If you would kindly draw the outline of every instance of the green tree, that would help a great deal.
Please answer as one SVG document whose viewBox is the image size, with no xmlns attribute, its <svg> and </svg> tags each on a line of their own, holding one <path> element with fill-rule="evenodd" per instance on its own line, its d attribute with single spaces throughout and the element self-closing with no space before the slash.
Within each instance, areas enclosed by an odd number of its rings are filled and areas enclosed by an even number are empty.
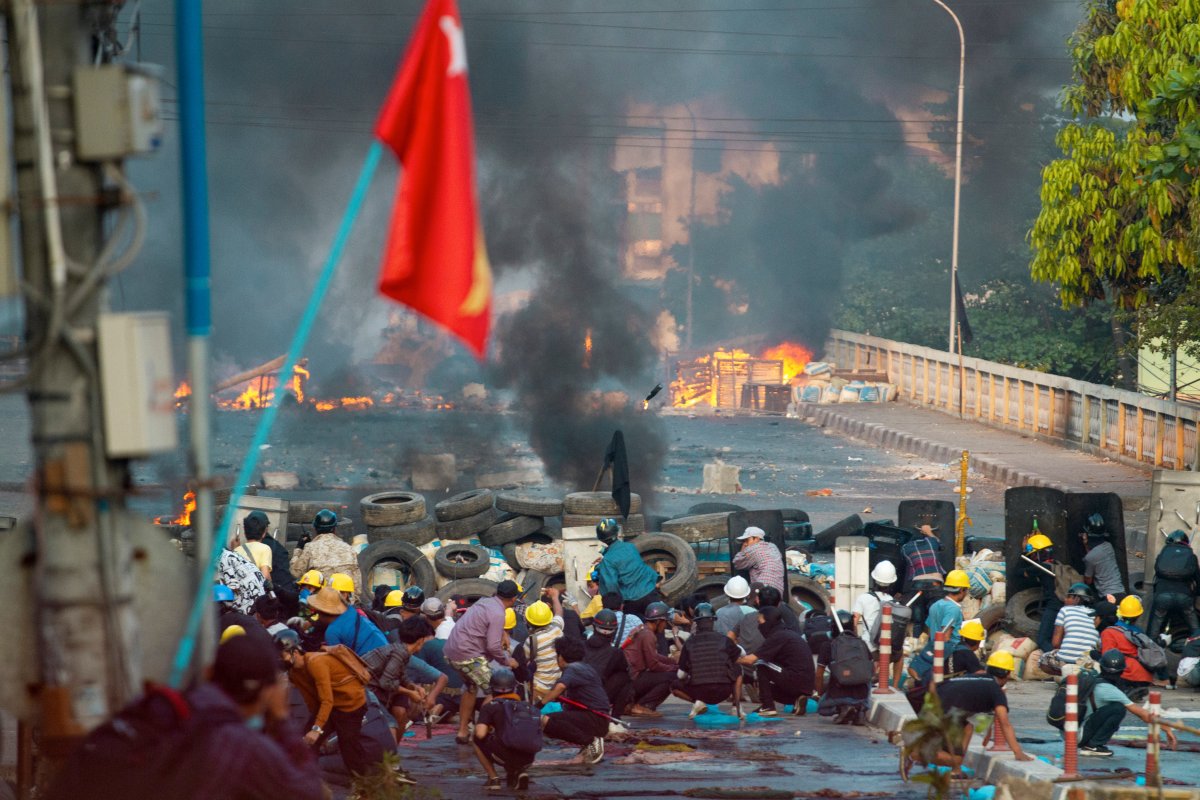
<svg viewBox="0 0 1200 800">
<path fill-rule="evenodd" d="M 1083 306 L 1106 298 L 1136 321 L 1139 344 L 1159 340 L 1158 348 L 1166 352 L 1183 336 L 1194 337 L 1192 315 L 1197 303 L 1198 232 L 1200 224 L 1200 184 L 1194 180 L 1200 164 L 1200 131 L 1197 104 L 1200 94 L 1200 0 L 1090 0 L 1085 18 L 1068 44 L 1074 63 L 1074 82 L 1064 91 L 1064 107 L 1087 122 L 1065 126 L 1056 139 L 1063 156 L 1043 169 L 1040 212 L 1029 235 L 1034 254 L 1030 269 L 1034 279 L 1055 284 L 1063 307 Z"/>
</svg>

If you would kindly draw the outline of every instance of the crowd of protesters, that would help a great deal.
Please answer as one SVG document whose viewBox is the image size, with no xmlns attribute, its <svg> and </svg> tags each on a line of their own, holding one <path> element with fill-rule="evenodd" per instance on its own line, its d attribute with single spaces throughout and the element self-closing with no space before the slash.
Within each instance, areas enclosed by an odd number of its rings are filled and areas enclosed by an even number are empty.
<svg viewBox="0 0 1200 800">
<path fill-rule="evenodd" d="M 703 595 L 691 595 L 671 609 L 658 590 L 660 578 L 621 537 L 617 520 L 603 520 L 596 531 L 605 548 L 587 582 L 589 601 L 581 612 L 564 592 L 550 588 L 530 598 L 514 580 L 501 581 L 491 597 L 442 601 L 414 588 L 373 587 L 373 595 L 364 593 L 354 548 L 339 538 L 335 514 L 322 510 L 313 521 L 314 536 L 292 554 L 267 533 L 268 519 L 256 510 L 243 520 L 244 539 L 231 542 L 220 558 L 213 598 L 221 640 L 206 680 L 179 698 L 201 718 L 219 721 L 188 729 L 202 741 L 187 758 L 218 765 L 194 781 L 210 794 L 191 795 L 182 785 L 177 796 L 219 796 L 224 785 L 247 797 L 320 797 L 330 769 L 343 771 L 347 784 L 374 773 L 402 785 L 417 782 L 391 754 L 411 726 L 457 721 L 455 741 L 473 752 L 485 772 L 486 789 L 518 788 L 529 786 L 529 769 L 547 738 L 577 746 L 580 764 L 600 763 L 606 737 L 632 719 L 662 717 L 659 707 L 671 695 L 691 704 L 689 717 L 720 713 L 725 703 L 734 717 L 819 714 L 838 724 L 864 725 L 876 673 L 884 606 L 892 607 L 893 641 L 902 642 L 911 615 L 914 631 L 945 631 L 948 681 L 934 684 L 932 644 L 912 656 L 905 676 L 902 647 L 896 645 L 886 679 L 906 689 L 915 709 L 934 696 L 948 714 L 989 713 L 1018 759 L 1028 759 L 1013 733 L 1003 689 L 1014 668 L 1013 657 L 1004 651 L 979 659 L 986 632 L 980 620 L 963 620 L 962 603 L 970 583 L 961 569 L 942 574 L 933 529 L 925 529 L 902 550 L 911 598 L 903 605 L 894 594 L 900 581 L 897 566 L 885 559 L 872 568 L 870 586 L 848 610 L 799 617 L 785 600 L 781 553 L 760 528 L 748 527 L 734 563 L 748 570 L 751 580 L 735 575 L 725 583 L 719 609 Z M 1098 596 L 1093 585 L 1079 583 L 1054 605 L 1042 667 L 1059 675 L 1099 662 L 1095 713 L 1083 724 L 1083 755 L 1111 755 L 1105 744 L 1127 713 L 1144 716 L 1134 702 L 1166 673 L 1142 664 L 1136 621 L 1144 612 L 1136 596 Z M 105 768 L 83 762 L 54 797 L 66 797 L 121 760 L 114 756 Z M 1194 587 L 1195 560 L 1173 556 L 1163 578 Z M 958 769 L 972 731 L 968 725 L 962 744 L 938 755 L 937 763 Z M 1029 539 L 1030 564 L 1051 563 L 1040 534 Z M 1097 557 L 1093 583 L 1111 581 L 1107 561 Z M 149 694 L 124 714 L 150 714 L 155 697 Z M 1189 668 L 1200 672 L 1200 648 Z M 1103 537 L 1090 525 L 1093 544 Z"/>
</svg>

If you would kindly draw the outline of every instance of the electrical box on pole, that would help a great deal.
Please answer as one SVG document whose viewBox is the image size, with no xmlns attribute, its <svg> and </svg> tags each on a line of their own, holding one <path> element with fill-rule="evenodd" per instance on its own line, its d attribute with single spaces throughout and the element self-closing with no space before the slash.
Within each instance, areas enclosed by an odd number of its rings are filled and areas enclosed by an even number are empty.
<svg viewBox="0 0 1200 800">
<path fill-rule="evenodd" d="M 99 352 L 107 455 L 114 458 L 133 457 L 175 450 L 178 444 L 170 339 L 170 326 L 168 314 L 160 312 L 108 313 L 99 317 Z"/>
<path fill-rule="evenodd" d="M 131 156 L 151 154 L 157 150 L 162 140 L 163 126 L 158 66 L 146 64 L 106 64 L 99 66 L 79 66 L 74 71 L 74 97 L 77 155 L 81 161 L 101 161 L 122 159 Z"/>
</svg>

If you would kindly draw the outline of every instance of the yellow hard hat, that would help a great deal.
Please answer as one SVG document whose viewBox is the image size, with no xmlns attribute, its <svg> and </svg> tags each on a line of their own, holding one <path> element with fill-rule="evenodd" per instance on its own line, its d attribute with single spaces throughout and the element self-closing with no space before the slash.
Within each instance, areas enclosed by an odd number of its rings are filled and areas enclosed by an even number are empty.
<svg viewBox="0 0 1200 800">
<path fill-rule="evenodd" d="M 987 661 L 987 666 L 1011 672 L 1015 669 L 1015 661 L 1012 653 L 1007 651 L 999 651 L 992 654 Z"/>
<path fill-rule="evenodd" d="M 539 627 L 547 625 L 552 621 L 553 615 L 552 611 L 549 605 L 541 600 L 532 604 L 526 609 L 525 616 L 529 624 L 535 627 Z"/>
<path fill-rule="evenodd" d="M 323 585 L 323 578 L 322 573 L 318 570 L 313 569 L 306 571 L 298 582 L 298 586 L 307 586 L 318 589 Z"/>
<path fill-rule="evenodd" d="M 353 593 L 355 590 L 353 579 L 348 575 L 340 573 L 335 573 L 330 576 L 329 585 L 336 591 Z"/>
<path fill-rule="evenodd" d="M 1141 616 L 1144 612 L 1144 608 L 1142 602 L 1135 596 L 1131 595 L 1124 598 L 1118 606 L 1117 612 L 1117 616 L 1126 619 L 1135 619 Z"/>
<path fill-rule="evenodd" d="M 516 614 L 513 608 L 510 607 L 505 609 L 504 628 L 506 630 L 511 630 L 515 628 L 517 623 L 517 619 Z"/>
<path fill-rule="evenodd" d="M 1027 543 L 1030 551 L 1038 551 L 1052 547 L 1052 542 L 1048 536 L 1039 533 L 1030 537 Z"/>
<path fill-rule="evenodd" d="M 948 588 L 961 589 L 968 589 L 970 586 L 970 581 L 965 571 L 956 569 L 949 572 L 946 577 L 943 585 Z"/>
<path fill-rule="evenodd" d="M 220 644 L 224 644 L 231 639 L 247 634 L 243 626 L 234 624 L 226 628 L 221 635 L 220 640 Z"/>
<path fill-rule="evenodd" d="M 403 590 L 395 589 L 389 592 L 385 597 L 384 606 L 387 608 L 399 607 L 403 605 L 404 594 Z"/>
<path fill-rule="evenodd" d="M 960 628 L 959 634 L 961 638 L 973 641 L 982 641 L 986 636 L 985 628 L 979 619 L 971 619 L 964 622 Z"/>
</svg>

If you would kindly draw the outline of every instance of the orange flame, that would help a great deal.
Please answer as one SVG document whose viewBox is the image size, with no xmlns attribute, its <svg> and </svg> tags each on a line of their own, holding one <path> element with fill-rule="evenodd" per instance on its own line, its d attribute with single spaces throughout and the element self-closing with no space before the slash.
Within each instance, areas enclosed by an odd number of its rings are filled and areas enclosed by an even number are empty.
<svg viewBox="0 0 1200 800">
<path fill-rule="evenodd" d="M 301 366 L 295 365 L 293 369 L 293 375 L 291 381 L 291 388 L 295 396 L 298 403 L 303 404 L 305 400 L 304 384 L 311 378 L 311 374 L 308 370 Z"/>
<path fill-rule="evenodd" d="M 191 388 L 186 380 L 181 382 L 175 391 L 173 396 L 177 399 L 188 398 L 191 394 Z"/>
<path fill-rule="evenodd" d="M 586 332 L 584 344 L 585 351 L 583 365 L 585 369 L 590 368 L 590 361 L 593 348 L 593 343 L 592 332 L 589 327 Z"/>
<path fill-rule="evenodd" d="M 345 397 L 332 400 L 315 400 L 313 403 L 315 409 L 319 412 L 329 412 L 340 408 L 343 409 L 360 410 L 373 407 L 376 403 L 370 396 L 362 396 L 360 397 Z"/>
<path fill-rule="evenodd" d="M 190 525 L 192 516 L 197 507 L 196 496 L 193 491 L 187 491 L 183 497 L 184 503 L 184 509 L 180 516 L 172 518 L 161 516 L 155 518 L 154 522 L 159 525 L 173 525 L 186 527 Z"/>
<path fill-rule="evenodd" d="M 783 361 L 784 383 L 788 382 L 802 372 L 804 368 L 813 358 L 813 353 L 803 346 L 796 343 L 785 341 L 776 346 L 766 349 L 759 358 L 779 361 Z"/>
</svg>

